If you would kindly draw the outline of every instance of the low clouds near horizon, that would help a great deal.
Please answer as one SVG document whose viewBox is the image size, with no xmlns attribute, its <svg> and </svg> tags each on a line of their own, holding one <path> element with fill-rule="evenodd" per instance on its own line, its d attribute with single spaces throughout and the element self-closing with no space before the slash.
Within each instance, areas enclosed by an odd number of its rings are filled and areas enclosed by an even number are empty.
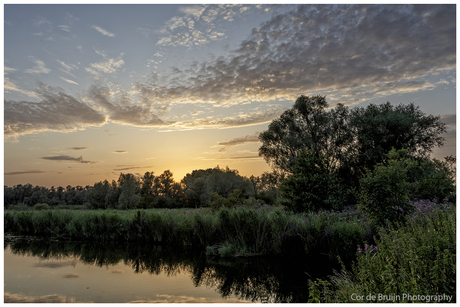
<svg viewBox="0 0 460 307">
<path fill-rule="evenodd" d="M 66 155 L 58 155 L 54 156 L 51 156 L 41 157 L 41 159 L 55 161 L 69 161 L 87 164 L 92 164 L 97 162 L 95 161 L 89 161 L 83 160 L 83 157 L 81 156 L 77 158 Z"/>
</svg>

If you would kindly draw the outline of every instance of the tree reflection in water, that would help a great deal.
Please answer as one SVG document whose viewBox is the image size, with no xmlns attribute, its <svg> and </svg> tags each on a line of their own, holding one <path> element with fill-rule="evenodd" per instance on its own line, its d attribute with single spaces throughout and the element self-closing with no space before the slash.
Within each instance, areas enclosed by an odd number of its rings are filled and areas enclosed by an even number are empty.
<svg viewBox="0 0 460 307">
<path fill-rule="evenodd" d="M 5 240 L 5 248 L 9 246 L 14 254 L 40 257 L 44 259 L 60 259 L 66 257 L 77 257 L 82 263 L 103 267 L 115 265 L 121 262 L 129 266 L 137 273 L 147 272 L 151 274 L 173 276 L 182 272 L 190 273 L 192 282 L 195 287 L 205 286 L 216 289 L 224 298 L 233 295 L 245 300 L 256 302 L 266 302 L 281 303 L 285 302 L 298 303 L 306 303 L 308 299 L 308 280 L 326 276 L 332 274 L 332 269 L 337 267 L 329 261 L 327 257 L 319 259 L 307 259 L 304 255 L 300 257 L 266 257 L 208 258 L 203 251 L 173 246 L 136 244 L 135 242 L 100 243 L 84 242 L 35 240 L 22 238 L 13 240 Z"/>
</svg>

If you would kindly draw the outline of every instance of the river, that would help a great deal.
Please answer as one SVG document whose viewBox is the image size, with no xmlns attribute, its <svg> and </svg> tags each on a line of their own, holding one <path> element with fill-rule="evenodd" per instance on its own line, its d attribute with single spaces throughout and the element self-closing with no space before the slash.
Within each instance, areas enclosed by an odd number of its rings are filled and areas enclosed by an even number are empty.
<svg viewBox="0 0 460 307">
<path fill-rule="evenodd" d="M 306 303 L 308 299 L 308 279 L 323 278 L 332 273 L 332 265 L 325 256 L 308 259 L 303 256 L 252 257 L 222 258 L 206 256 L 205 251 L 173 247 L 133 243 L 67 242 L 26 238 L 5 239 L 4 252 L 4 302 L 86 303 L 90 302 L 103 303 L 147 302 L 152 303 L 236 303 L 241 302 Z"/>
</svg>

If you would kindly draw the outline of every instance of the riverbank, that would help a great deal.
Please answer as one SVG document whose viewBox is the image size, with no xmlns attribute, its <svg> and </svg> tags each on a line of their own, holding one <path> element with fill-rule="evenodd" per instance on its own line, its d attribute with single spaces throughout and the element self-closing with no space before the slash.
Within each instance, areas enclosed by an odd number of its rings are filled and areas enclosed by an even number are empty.
<svg viewBox="0 0 460 307">
<path fill-rule="evenodd" d="M 350 270 L 344 268 L 325 279 L 318 279 L 310 282 L 309 288 L 310 296 L 310 302 L 335 303 L 392 303 L 396 302 L 411 303 L 436 302 L 456 302 L 456 204 L 448 203 L 439 204 L 428 201 L 419 201 L 416 206 L 416 210 L 405 225 L 390 226 L 386 229 L 380 229 L 378 237 L 373 245 L 365 244 L 359 247 L 357 251 L 357 259 Z"/>
<path fill-rule="evenodd" d="M 5 233 L 36 236 L 66 240 L 125 241 L 146 242 L 199 247 L 204 249 L 219 246 L 213 251 L 214 255 L 226 256 L 255 254 L 260 255 L 274 255 L 286 253 L 315 254 L 323 253 L 335 259 L 338 254 L 345 259 L 353 259 L 358 245 L 365 241 L 371 242 L 376 232 L 371 228 L 370 223 L 352 208 L 339 212 L 326 212 L 302 214 L 293 214 L 279 207 L 263 206 L 243 206 L 230 209 L 224 208 L 214 211 L 207 208 L 195 209 L 112 210 L 80 210 L 4 211 Z"/>
</svg>

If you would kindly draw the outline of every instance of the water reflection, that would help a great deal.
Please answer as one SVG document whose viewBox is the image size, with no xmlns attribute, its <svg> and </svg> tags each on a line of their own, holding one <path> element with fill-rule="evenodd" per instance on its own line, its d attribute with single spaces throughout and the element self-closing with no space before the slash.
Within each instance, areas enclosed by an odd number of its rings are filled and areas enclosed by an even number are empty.
<svg viewBox="0 0 460 307">
<path fill-rule="evenodd" d="M 19 294 L 13 294 L 6 292 L 4 294 L 4 303 L 75 303 L 75 300 L 72 298 L 67 298 L 66 296 L 56 295 L 50 295 L 34 297 L 27 296 Z"/>
<path fill-rule="evenodd" d="M 121 270 L 112 266 L 122 263 L 130 268 L 136 273 L 147 273 L 156 275 L 173 276 L 186 272 L 190 275 L 194 288 L 203 286 L 215 289 L 223 298 L 236 297 L 240 299 L 255 302 L 273 302 L 277 303 L 290 302 L 295 303 L 308 301 L 308 291 L 307 286 L 309 278 L 324 277 L 332 273 L 332 268 L 326 257 L 319 260 L 292 257 L 262 258 L 209 258 L 200 250 L 154 245 L 137 244 L 132 242 L 106 244 L 87 242 L 73 242 L 51 241 L 17 239 L 9 242 L 5 242 L 5 248 L 9 247 L 14 254 L 19 255 L 40 257 L 42 259 L 62 261 L 41 262 L 35 266 L 53 267 L 74 265 L 78 261 L 88 265 L 110 268 L 112 274 L 121 274 Z M 162 294 L 147 302 L 202 302 L 207 299 L 199 299 L 184 295 Z M 27 302 L 28 298 L 5 292 L 5 301 Z M 41 301 L 50 300 L 66 302 L 67 297 L 52 296 L 28 299 Z M 61 277 L 68 279 L 74 279 L 79 278 L 79 274 L 67 273 Z"/>
</svg>

